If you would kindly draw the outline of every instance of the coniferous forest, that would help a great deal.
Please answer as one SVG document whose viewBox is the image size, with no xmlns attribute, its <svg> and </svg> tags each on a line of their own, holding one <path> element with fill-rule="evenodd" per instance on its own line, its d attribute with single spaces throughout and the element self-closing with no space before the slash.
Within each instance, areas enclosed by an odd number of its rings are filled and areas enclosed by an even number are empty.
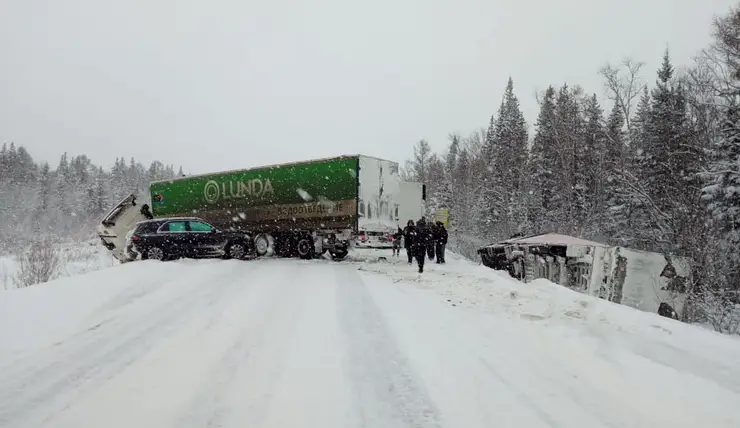
<svg viewBox="0 0 740 428">
<path fill-rule="evenodd" d="M 693 297 L 726 309 L 740 303 L 740 78 L 740 9 L 735 9 L 713 22 L 711 45 L 697 54 L 692 64 L 675 65 L 667 50 L 657 70 L 647 70 L 638 59 L 627 59 L 619 64 L 607 64 L 598 71 L 605 87 L 598 94 L 586 93 L 576 82 L 554 83 L 538 96 L 539 116 L 533 119 L 534 133 L 530 135 L 516 95 L 515 76 L 508 81 L 501 103 L 488 125 L 467 135 L 451 134 L 446 151 L 435 154 L 426 140 L 416 142 L 404 172 L 409 179 L 426 181 L 430 197 L 430 212 L 439 207 L 449 208 L 451 248 L 474 259 L 477 247 L 519 234 L 557 232 L 630 248 L 689 256 L 694 262 Z"/>
<path fill-rule="evenodd" d="M 132 159 L 118 158 L 110 169 L 96 165 L 85 155 L 70 157 L 65 153 L 54 168 L 45 162 L 37 163 L 23 146 L 12 143 L 5 143 L 0 150 L 0 229 L 0 254 L 18 252 L 32 242 L 44 237 L 86 239 L 94 238 L 95 226 L 114 204 L 130 193 L 147 194 L 148 181 L 174 177 L 176 173 L 174 168 L 157 161 L 151 163 L 148 168 Z"/>
</svg>

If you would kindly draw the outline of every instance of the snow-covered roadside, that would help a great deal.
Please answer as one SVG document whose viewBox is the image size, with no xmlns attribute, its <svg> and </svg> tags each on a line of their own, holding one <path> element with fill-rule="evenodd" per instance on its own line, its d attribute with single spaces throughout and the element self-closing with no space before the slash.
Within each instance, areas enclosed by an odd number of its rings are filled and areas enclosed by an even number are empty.
<svg viewBox="0 0 740 428">
<path fill-rule="evenodd" d="M 177 277 L 183 266 L 199 263 L 187 260 L 178 264 L 146 262 L 125 264 L 72 277 L 67 277 L 21 289 L 12 289 L 0 294 L 0 337 L 5 338 L 0 343 L 0 355 L 10 356 L 15 351 L 26 351 L 51 346 L 66 339 L 74 333 L 94 330 L 96 326 L 115 316 L 118 309 L 146 296 L 153 295 L 162 285 L 167 284 Z M 199 264 L 209 265 L 207 260 Z"/>
<path fill-rule="evenodd" d="M 503 307 L 512 308 L 524 318 L 540 319 L 555 318 L 615 317 L 621 321 L 626 319 L 630 325 L 642 325 L 653 321 L 675 325 L 674 321 L 622 305 L 615 304 L 552 283 L 544 279 L 539 279 L 529 283 L 523 283 L 512 278 L 506 272 L 493 270 L 452 253 L 447 253 L 447 264 L 439 265 L 427 259 L 424 273 L 420 276 L 416 271 L 416 262 L 411 266 L 407 265 L 405 253 L 398 257 L 393 257 L 390 252 L 379 250 L 354 250 L 350 261 L 357 264 L 360 270 L 381 273 L 391 276 L 394 281 L 405 281 L 412 282 L 423 288 L 433 289 L 450 300 L 451 305 L 477 308 L 482 310 L 493 311 Z"/>
<path fill-rule="evenodd" d="M 672 427 L 738 427 L 740 418 L 733 406 L 740 398 L 740 342 L 732 338 L 580 294 L 545 282 L 522 284 L 449 254 L 447 265 L 430 264 L 423 275 L 388 252 L 354 252 L 348 261 L 269 259 L 250 261 L 182 260 L 168 263 L 136 262 L 0 294 L 0 425 L 73 427 L 82 426 L 208 426 L 437 427 Z"/>
<path fill-rule="evenodd" d="M 446 265 L 438 265 L 427 260 L 424 273 L 419 275 L 416 270 L 416 264 L 409 266 L 403 253 L 400 257 L 393 257 L 390 252 L 378 251 L 354 251 L 351 262 L 358 264 L 358 270 L 386 274 L 395 282 L 408 282 L 417 288 L 431 290 L 451 306 L 470 308 L 486 313 L 496 313 L 509 318 L 517 318 L 548 325 L 553 325 L 565 322 L 610 329 L 631 334 L 646 334 L 652 337 L 657 332 L 656 339 L 671 341 L 671 336 L 678 332 L 693 346 L 700 346 L 709 342 L 715 344 L 715 337 L 721 337 L 720 342 L 740 346 L 740 336 L 726 336 L 702 326 L 687 324 L 580 293 L 542 279 L 527 283 L 518 282 L 503 271 L 495 271 L 448 252 Z M 729 338 L 731 342 L 725 342 L 723 338 Z"/>
<path fill-rule="evenodd" d="M 632 414 L 635 420 L 648 419 L 655 414 L 666 414 L 666 425 L 685 425 L 693 418 L 694 423 L 722 412 L 716 403 L 732 403 L 726 391 L 740 392 L 740 380 L 736 367 L 740 352 L 740 337 L 723 335 L 700 326 L 690 325 L 583 294 L 544 280 L 521 284 L 504 272 L 495 271 L 454 255 L 448 255 L 446 265 L 440 265 L 427 261 L 424 274 L 418 275 L 415 264 L 409 267 L 404 256 L 394 258 L 388 254 L 367 252 L 354 255 L 360 274 L 368 278 L 380 274 L 386 276 L 409 297 L 387 299 L 388 293 L 374 293 L 375 299 L 383 299 L 386 307 L 395 307 L 387 314 L 397 320 L 396 332 L 402 332 L 402 343 L 416 343 L 408 348 L 409 354 L 446 355 L 462 350 L 460 358 L 449 357 L 460 361 L 468 350 L 485 343 L 507 358 L 490 367 L 508 367 L 500 376 L 511 377 L 533 369 L 532 381 L 560 378 L 572 377 L 573 391 L 551 391 L 552 395 L 542 402 L 552 401 L 553 410 L 545 413 L 567 419 L 567 412 L 559 414 L 555 410 L 561 406 L 551 398 L 563 394 L 579 394 L 580 400 L 598 410 L 600 416 L 620 408 Z M 443 303 L 459 317 L 480 325 L 472 337 L 449 335 L 450 349 L 432 349 L 430 339 L 421 335 L 422 327 L 408 325 L 408 302 L 417 300 L 435 300 Z M 675 412 L 676 405 L 695 393 L 705 405 L 701 412 Z M 438 326 L 438 330 L 458 331 L 449 317 L 430 313 L 421 317 Z M 625 396 L 624 391 L 641 391 L 636 385 L 647 379 L 665 389 L 660 397 L 647 392 Z M 420 355 L 417 367 L 428 365 L 427 378 L 432 378 L 440 367 L 450 363 L 441 357 L 436 363 Z M 610 397 L 603 402 L 578 391 L 598 383 L 602 393 Z M 570 349 L 572 359 L 558 359 L 556 349 Z M 544 363 L 537 363 L 531 358 L 551 360 L 552 369 L 539 372 Z M 460 392 L 454 388 L 463 381 L 458 379 L 439 390 Z M 512 369 L 518 359 L 524 362 L 520 370 Z M 450 382 L 443 376 L 436 375 L 440 383 Z M 535 394 L 535 389 L 519 392 L 526 395 Z M 442 401 L 455 399 L 453 395 L 438 399 Z M 654 408 L 644 407 L 641 403 L 654 403 Z M 509 354 L 516 348 L 517 356 Z"/>
<path fill-rule="evenodd" d="M 61 244 L 59 250 L 60 262 L 59 271 L 55 279 L 70 277 L 107 268 L 119 264 L 101 244 L 96 239 L 82 242 Z M 19 267 L 18 257 L 15 255 L 2 255 L 0 258 L 0 291 L 13 289 L 17 287 L 14 279 L 18 273 Z"/>
<path fill-rule="evenodd" d="M 505 303 L 498 309 L 453 306 L 431 291 L 418 286 L 429 279 L 423 278 L 416 282 L 379 280 L 376 273 L 360 272 L 374 301 L 384 309 L 387 320 L 410 364 L 425 382 L 431 401 L 446 404 L 446 416 L 456 421 L 456 426 L 491 426 L 491 421 L 497 421 L 498 426 L 537 427 L 646 427 L 737 426 L 740 420 L 733 410 L 740 393 L 740 378 L 736 362 L 740 355 L 740 343 L 732 338 L 669 320 L 670 330 L 647 325 L 644 329 L 634 328 L 626 316 L 605 321 L 600 317 L 531 317 L 530 311 Z M 491 288 L 508 288 L 504 281 L 491 277 Z M 477 401 L 477 412 L 470 412 L 471 401 Z M 636 310 L 624 307 L 631 313 L 641 314 Z"/>
</svg>

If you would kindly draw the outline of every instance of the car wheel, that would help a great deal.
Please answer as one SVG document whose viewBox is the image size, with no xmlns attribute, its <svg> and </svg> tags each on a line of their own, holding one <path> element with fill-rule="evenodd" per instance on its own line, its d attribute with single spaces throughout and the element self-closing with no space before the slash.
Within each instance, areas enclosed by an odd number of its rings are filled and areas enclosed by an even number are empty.
<svg viewBox="0 0 740 428">
<path fill-rule="evenodd" d="M 146 255 L 147 253 L 147 259 L 155 260 L 164 261 L 165 259 L 164 251 L 161 248 L 157 247 L 153 247 L 149 249 L 148 249 Z"/>
<path fill-rule="evenodd" d="M 246 253 L 246 247 L 241 243 L 234 243 L 229 246 L 228 253 L 229 257 L 233 258 L 234 259 L 242 259 L 245 257 Z"/>
<path fill-rule="evenodd" d="M 297 252 L 301 259 L 308 259 L 313 258 L 314 245 L 311 239 L 305 237 L 298 240 L 296 247 Z"/>
</svg>

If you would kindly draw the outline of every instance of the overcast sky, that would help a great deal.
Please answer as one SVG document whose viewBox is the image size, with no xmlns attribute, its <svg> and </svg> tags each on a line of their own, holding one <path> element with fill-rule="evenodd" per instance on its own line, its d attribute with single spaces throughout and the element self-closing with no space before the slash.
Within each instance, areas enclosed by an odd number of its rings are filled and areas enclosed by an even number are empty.
<svg viewBox="0 0 740 428">
<path fill-rule="evenodd" d="M 709 41 L 712 16 L 725 13 L 735 0 L 377 0 L 365 3 L 342 0 L 199 0 L 0 0 L 0 141 L 25 145 L 35 158 L 57 163 L 61 152 L 89 155 L 94 162 L 110 166 L 117 155 L 148 162 L 155 159 L 181 166 L 193 173 L 345 154 L 363 153 L 401 162 L 410 156 L 413 142 L 425 137 L 437 150 L 446 147 L 449 132 L 467 133 L 486 124 L 499 105 L 508 76 L 512 75 L 527 121 L 532 125 L 538 113 L 534 92 L 564 82 L 582 85 L 589 92 L 604 93 L 597 71 L 604 63 L 630 56 L 646 62 L 644 77 L 652 83 L 664 49 L 668 46 L 676 65 L 687 64 Z"/>
</svg>

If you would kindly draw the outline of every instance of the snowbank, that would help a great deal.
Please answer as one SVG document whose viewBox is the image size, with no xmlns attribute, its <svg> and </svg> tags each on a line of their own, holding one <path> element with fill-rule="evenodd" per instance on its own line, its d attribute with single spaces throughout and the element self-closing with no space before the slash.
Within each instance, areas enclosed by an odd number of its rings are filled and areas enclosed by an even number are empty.
<svg viewBox="0 0 740 428">
<path fill-rule="evenodd" d="M 351 260 L 358 265 L 359 270 L 383 274 L 391 277 L 393 281 L 410 283 L 419 288 L 433 291 L 450 304 L 456 307 L 469 308 L 510 318 L 524 319 L 544 325 L 577 325 L 583 328 L 600 331 L 604 336 L 608 332 L 619 332 L 627 335 L 641 335 L 645 338 L 669 344 L 681 343 L 681 348 L 689 351 L 706 346 L 715 349 L 719 348 L 737 353 L 740 348 L 740 337 L 727 336 L 700 326 L 691 325 L 577 292 L 544 279 L 539 279 L 529 283 L 523 283 L 512 278 L 505 271 L 495 271 L 448 252 L 446 265 L 439 265 L 427 259 L 424 274 L 418 275 L 415 262 L 413 266 L 407 265 L 405 253 L 398 257 L 391 256 L 389 251 L 355 250 Z M 387 260 L 378 260 L 383 256 Z"/>
<path fill-rule="evenodd" d="M 74 243 L 67 243 L 60 245 L 60 269 L 58 273 L 58 278 L 64 278 L 95 271 L 114 266 L 119 264 L 101 244 L 96 240 Z M 14 279 L 18 272 L 19 266 L 17 256 L 13 255 L 8 255 L 4 256 L 0 256 L 0 291 L 13 289 L 17 287 Z"/>
<path fill-rule="evenodd" d="M 0 295 L 0 355 L 8 351 L 24 351 L 51 346 L 64 340 L 74 333 L 94 330 L 101 324 L 115 318 L 117 309 L 142 297 L 153 298 L 152 281 L 158 284 L 155 288 L 172 281 L 182 269 L 182 264 L 200 263 L 197 261 L 185 260 L 178 263 L 137 262 L 67 277 L 21 289 L 10 289 Z M 75 267 L 84 268 L 73 264 L 68 271 L 73 272 Z"/>
</svg>

